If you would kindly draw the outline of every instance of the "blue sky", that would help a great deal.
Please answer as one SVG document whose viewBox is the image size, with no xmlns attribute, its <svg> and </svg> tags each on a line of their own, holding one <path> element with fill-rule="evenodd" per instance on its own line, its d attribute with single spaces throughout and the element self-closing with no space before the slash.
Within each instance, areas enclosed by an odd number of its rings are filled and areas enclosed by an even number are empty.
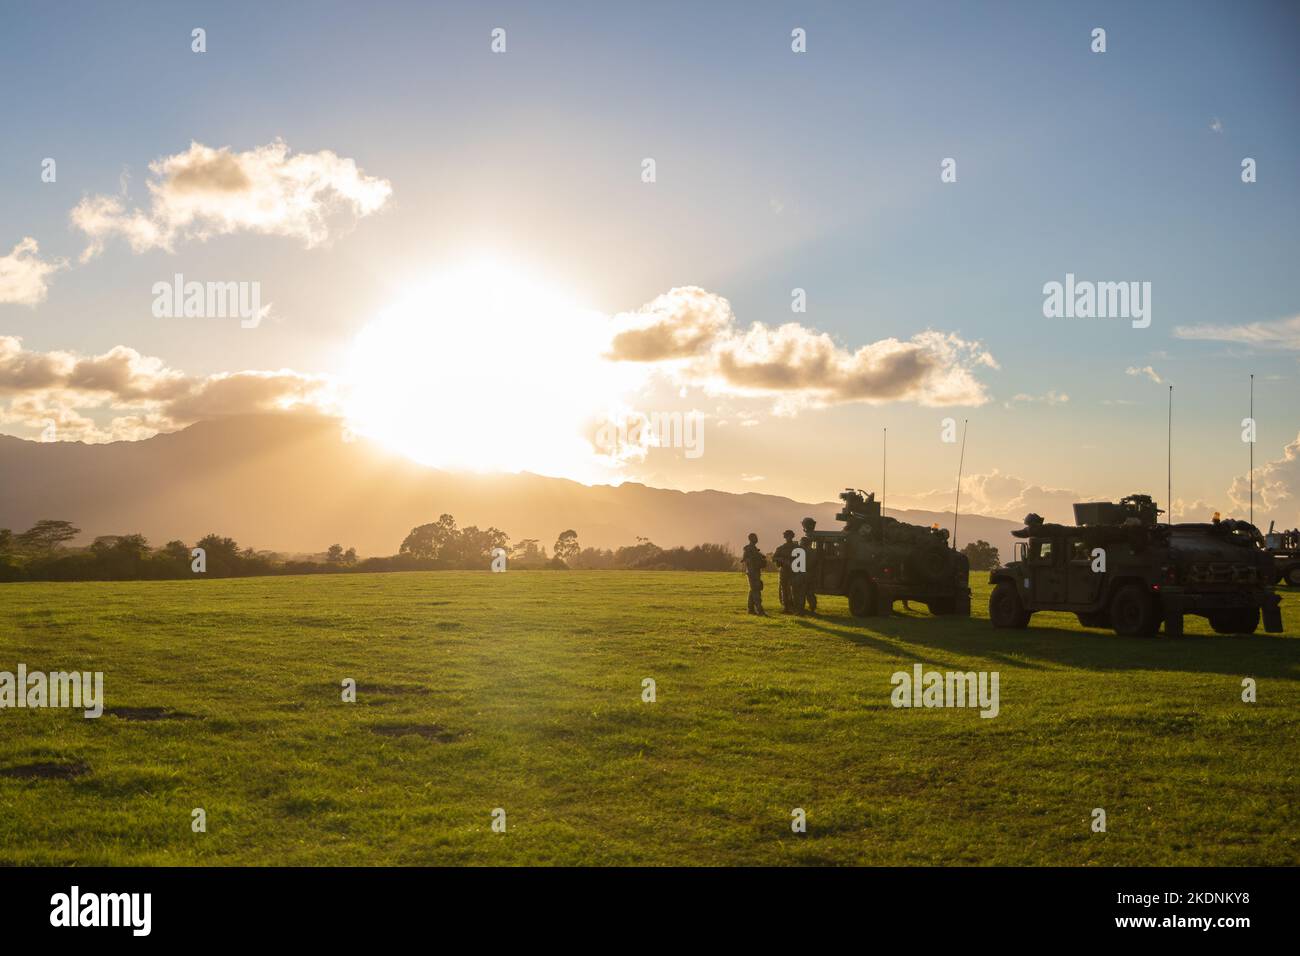
<svg viewBox="0 0 1300 956">
<path fill-rule="evenodd" d="M 634 309 L 674 287 L 697 286 L 730 300 L 739 324 L 798 322 L 851 349 L 932 329 L 980 342 L 1000 367 L 976 369 L 985 403 L 944 409 L 912 401 L 843 404 L 772 416 L 769 399 L 688 393 L 682 406 L 759 419 L 751 428 L 713 431 L 709 454 L 695 461 L 658 450 L 633 475 L 654 484 L 769 491 L 825 500 L 846 483 L 875 483 L 879 428 L 895 435 L 890 484 L 921 502 L 952 483 L 956 454 L 935 441 L 941 416 L 972 419 L 969 473 L 1015 475 L 1028 485 L 1098 496 L 1164 488 L 1164 386 L 1126 369 L 1148 367 L 1176 388 L 1177 496 L 1230 510 L 1227 489 L 1246 461 L 1238 435 L 1250 372 L 1257 374 L 1258 463 L 1279 459 L 1300 428 L 1296 338 L 1264 348 L 1236 341 L 1186 341 L 1175 327 L 1281 322 L 1300 313 L 1300 6 L 1281 3 L 1175 3 L 559 4 L 6 4 L 0 36 L 0 74 L 9 93 L 0 163 L 0 255 L 30 235 L 45 257 L 67 257 L 39 306 L 0 304 L 0 335 L 21 336 L 25 350 L 99 354 L 123 344 L 195 377 L 251 368 L 336 373 L 359 329 L 416 281 L 470 250 L 519 260 L 605 314 Z M 68 213 L 85 195 L 117 195 L 125 169 L 131 205 L 145 205 L 149 162 L 199 143 L 247 151 L 280 138 L 295 152 L 330 150 L 392 184 L 392 202 L 316 249 L 282 236 L 242 233 L 135 254 L 119 239 L 86 264 Z M 179 271 L 199 277 L 260 279 L 278 319 L 252 334 L 215 323 L 160 322 L 148 314 L 151 283 Z M 1043 318 L 1041 286 L 1070 272 L 1082 279 L 1151 281 L 1154 321 L 1141 331 L 1122 320 Z M 791 288 L 807 289 L 808 313 L 790 314 Z M 488 51 L 493 27 L 507 29 L 507 54 Z M 190 29 L 206 28 L 208 53 L 190 52 Z M 57 158 L 58 182 L 40 182 L 40 161 Z M 957 183 L 940 183 L 939 161 L 956 159 Z M 808 53 L 791 53 L 791 28 L 806 29 Z M 1257 160 L 1258 183 L 1241 183 L 1240 161 Z M 637 178 L 645 156 L 658 163 L 653 186 Z M 1107 52 L 1089 51 L 1092 28 L 1107 30 Z M 32 427 L 11 423 L 0 429 L 31 437 Z"/>
</svg>

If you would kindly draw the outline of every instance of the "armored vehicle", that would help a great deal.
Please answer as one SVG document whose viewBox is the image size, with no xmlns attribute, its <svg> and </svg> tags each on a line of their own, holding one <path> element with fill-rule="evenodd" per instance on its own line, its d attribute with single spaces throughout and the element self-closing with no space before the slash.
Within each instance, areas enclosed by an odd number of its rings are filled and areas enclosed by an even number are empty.
<svg viewBox="0 0 1300 956">
<path fill-rule="evenodd" d="M 1274 561 L 1275 578 L 1274 583 L 1284 583 L 1294 586 L 1300 586 L 1300 530 L 1282 531 L 1275 531 L 1270 523 L 1269 531 L 1264 537 L 1264 546 Z"/>
<path fill-rule="evenodd" d="M 1085 627 L 1112 627 L 1120 635 L 1154 635 L 1163 623 L 1167 635 L 1181 635 L 1185 613 L 1205 616 L 1216 633 L 1254 633 L 1262 615 L 1266 631 L 1277 633 L 1282 629 L 1279 597 L 1273 591 L 1273 558 L 1258 546 L 1259 532 L 1247 522 L 1230 520 L 1167 525 L 1157 523 L 1160 511 L 1148 495 L 1131 495 L 1117 502 L 1075 503 L 1075 526 L 1046 523 L 1034 513 L 1026 517 L 1026 527 L 1012 534 L 1026 540 L 1016 546 L 1016 560 L 991 572 L 990 619 L 995 627 L 1024 628 L 1035 611 L 1072 611 Z"/>
<path fill-rule="evenodd" d="M 897 599 L 924 602 L 933 615 L 970 615 L 969 563 L 965 556 L 948 547 L 948 531 L 904 523 L 882 515 L 880 503 L 873 496 L 850 488 L 839 495 L 844 507 L 835 517 L 845 525 L 838 531 L 812 531 L 809 535 L 808 571 L 815 593 L 847 596 L 851 615 L 858 617 L 888 614 Z"/>
</svg>

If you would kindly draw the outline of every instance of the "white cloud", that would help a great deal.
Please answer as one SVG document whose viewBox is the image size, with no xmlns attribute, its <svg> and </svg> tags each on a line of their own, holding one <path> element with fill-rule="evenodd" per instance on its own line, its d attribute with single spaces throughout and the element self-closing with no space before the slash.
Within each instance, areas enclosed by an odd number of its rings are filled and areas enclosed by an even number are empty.
<svg viewBox="0 0 1300 956">
<path fill-rule="evenodd" d="M 0 399 L 8 399 L 0 408 L 0 423 L 40 430 L 53 420 L 60 439 L 93 442 L 140 439 L 214 417 L 300 408 L 331 412 L 337 407 L 334 385 L 328 378 L 289 371 L 240 371 L 196 378 L 166 367 L 161 360 L 120 345 L 99 356 L 83 356 L 61 351 L 41 352 L 25 350 L 17 337 L 0 336 Z M 102 425 L 86 412 L 99 412 Z"/>
<path fill-rule="evenodd" d="M 1009 408 L 1017 404 L 1046 404 L 1051 406 L 1068 403 L 1070 399 L 1068 394 L 1054 390 L 1050 390 L 1040 396 L 1027 393 L 1019 393 L 1015 395 L 1008 401 L 1003 406 Z"/>
<path fill-rule="evenodd" d="M 1175 336 L 1183 339 L 1230 342 L 1263 348 L 1274 348 L 1288 350 L 1300 350 L 1300 314 L 1289 318 L 1271 321 L 1263 321 L 1236 325 L 1220 324 L 1205 324 L 1189 326 L 1179 326 L 1174 329 Z"/>
<path fill-rule="evenodd" d="M 1151 365 L 1140 367 L 1130 367 L 1126 369 L 1126 374 L 1130 376 L 1139 377 L 1145 376 L 1153 382 L 1159 384 L 1163 384 L 1163 379 Z"/>
<path fill-rule="evenodd" d="M 1254 494 L 1256 524 L 1266 527 L 1269 520 L 1275 520 L 1280 527 L 1292 528 L 1300 525 L 1300 433 L 1295 440 L 1285 445 L 1281 458 L 1264 463 L 1254 470 Z M 1250 488 L 1249 475 L 1241 475 L 1234 478 L 1228 493 L 1240 517 L 1247 516 L 1250 500 Z"/>
<path fill-rule="evenodd" d="M 618 361 L 662 364 L 681 381 L 706 388 L 709 394 L 775 398 L 778 414 L 791 414 L 800 407 L 820 407 L 851 402 L 880 403 L 909 400 L 925 406 L 980 405 L 989 400 L 985 388 L 973 373 L 977 367 L 998 368 L 996 360 L 977 342 L 969 342 L 952 333 L 927 330 L 904 340 L 889 337 L 851 350 L 837 344 L 830 336 L 794 322 L 773 326 L 756 322 L 742 329 L 727 299 L 697 287 L 681 287 L 659 296 L 636 312 L 619 315 L 608 357 Z"/>
<path fill-rule="evenodd" d="M 1039 514 L 1050 522 L 1073 523 L 1072 503 L 1089 500 L 1089 496 L 1074 489 L 1044 487 L 1017 476 L 1006 474 L 996 470 L 989 473 L 965 476 L 962 480 L 962 512 L 1019 521 L 1030 513 Z M 946 487 L 914 495 L 896 495 L 891 491 L 890 506 L 894 507 L 944 511 L 952 509 L 954 501 L 954 487 Z"/>
<path fill-rule="evenodd" d="M 37 240 L 27 236 L 15 246 L 9 255 L 0 257 L 0 304 L 37 305 L 46 299 L 48 291 L 48 276 L 67 266 L 64 260 L 40 260 Z"/>
<path fill-rule="evenodd" d="M 147 185 L 151 198 L 148 210 L 127 207 L 123 199 L 104 195 L 86 197 L 71 211 L 72 224 L 90 238 L 81 260 L 85 261 L 101 252 L 107 240 L 117 234 L 126 239 L 136 253 L 158 248 L 171 251 L 178 241 L 207 238 L 243 231 L 296 238 L 309 248 L 324 243 L 337 228 L 339 217 L 358 219 L 381 210 L 392 194 L 390 182 L 363 174 L 352 159 L 343 158 L 328 150 L 291 155 L 288 146 L 279 140 L 238 154 L 227 147 L 215 149 L 193 141 L 187 151 L 152 161 Z"/>
</svg>

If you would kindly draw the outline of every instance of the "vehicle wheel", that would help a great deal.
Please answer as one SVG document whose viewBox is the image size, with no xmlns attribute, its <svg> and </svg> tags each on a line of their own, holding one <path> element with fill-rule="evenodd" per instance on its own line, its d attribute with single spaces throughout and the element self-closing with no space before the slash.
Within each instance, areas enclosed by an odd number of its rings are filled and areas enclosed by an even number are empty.
<svg viewBox="0 0 1300 956">
<path fill-rule="evenodd" d="M 993 626 L 1001 628 L 1023 628 L 1027 626 L 1031 614 L 1025 610 L 1013 583 L 1004 581 L 997 584 L 992 593 L 989 604 L 989 616 Z"/>
<path fill-rule="evenodd" d="M 860 576 L 853 579 L 848 590 L 849 609 L 852 616 L 859 618 L 871 616 L 876 613 L 876 598 L 875 587 L 864 577 Z"/>
<path fill-rule="evenodd" d="M 949 615 L 954 615 L 957 611 L 957 603 L 955 597 L 947 597 L 936 599 L 926 603 L 931 614 L 936 616 Z"/>
<path fill-rule="evenodd" d="M 1258 627 L 1260 616 L 1260 611 L 1258 607 L 1227 610 L 1211 613 L 1208 619 L 1212 628 L 1216 633 L 1227 634 L 1253 634 Z"/>
<path fill-rule="evenodd" d="M 1110 613 L 1111 622 L 1116 633 L 1122 636 L 1149 636 L 1155 634 L 1159 627 L 1159 620 L 1153 599 L 1138 585 L 1127 585 L 1116 594 L 1111 604 Z"/>
<path fill-rule="evenodd" d="M 1288 568 L 1285 573 L 1285 578 L 1288 584 L 1295 586 L 1300 586 L 1300 564 L 1296 564 Z"/>
</svg>

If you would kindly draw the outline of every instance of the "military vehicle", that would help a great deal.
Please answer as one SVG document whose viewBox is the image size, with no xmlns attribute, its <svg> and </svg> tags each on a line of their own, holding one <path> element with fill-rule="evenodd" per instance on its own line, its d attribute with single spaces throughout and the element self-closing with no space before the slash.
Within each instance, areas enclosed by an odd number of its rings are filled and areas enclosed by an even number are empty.
<svg viewBox="0 0 1300 956">
<path fill-rule="evenodd" d="M 970 615 L 969 563 L 966 557 L 948 546 L 948 531 L 904 523 L 882 515 L 879 501 L 860 490 L 848 489 L 839 494 L 844 508 L 834 517 L 845 525 L 836 531 L 813 531 L 809 537 L 808 573 L 814 590 L 818 595 L 842 595 L 848 597 L 850 613 L 856 617 L 889 614 L 896 600 L 924 602 L 933 615 Z"/>
<path fill-rule="evenodd" d="M 1074 612 L 1084 627 L 1110 627 L 1123 636 L 1154 635 L 1163 623 L 1167 635 L 1181 635 L 1185 613 L 1205 616 L 1216 633 L 1253 634 L 1262 615 L 1266 631 L 1276 633 L 1282 629 L 1279 597 L 1271 589 L 1273 578 L 1272 558 L 1257 545 L 1258 531 L 1245 521 L 1224 520 L 1207 523 L 1158 524 L 1159 509 L 1148 495 L 1130 495 L 1117 502 L 1075 503 L 1075 526 L 1052 524 L 1033 514 L 1026 517 L 1026 527 L 1012 534 L 1027 540 L 1017 544 L 1015 560 L 991 572 L 990 620 L 995 627 L 1025 628 L 1034 612 L 1046 610 Z"/>
<path fill-rule="evenodd" d="M 1273 558 L 1275 574 L 1274 583 L 1284 583 L 1294 586 L 1300 586 L 1300 530 L 1282 531 L 1274 531 L 1272 522 L 1268 532 L 1264 537 L 1264 547 Z"/>
</svg>

